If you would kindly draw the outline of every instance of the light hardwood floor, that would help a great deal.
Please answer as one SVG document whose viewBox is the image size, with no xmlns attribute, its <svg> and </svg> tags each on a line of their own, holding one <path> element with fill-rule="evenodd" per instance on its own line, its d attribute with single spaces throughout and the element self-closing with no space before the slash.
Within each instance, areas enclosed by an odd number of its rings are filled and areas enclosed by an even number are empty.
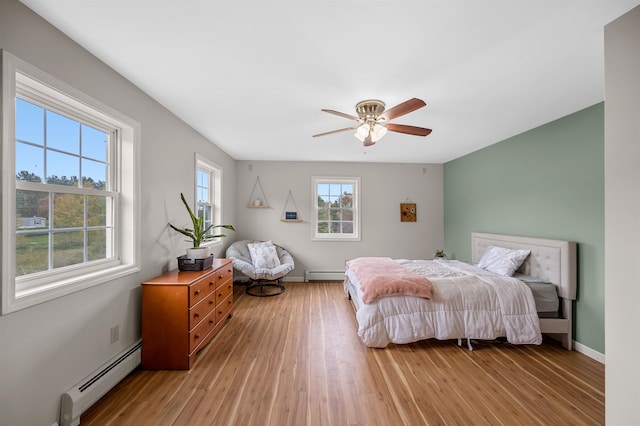
<svg viewBox="0 0 640 426">
<path fill-rule="evenodd" d="M 565 350 L 555 343 L 547 342 L 540 346 L 514 346 L 503 343 L 474 341 L 474 351 L 459 346 L 453 341 L 428 341 L 379 349 L 366 348 L 358 338 L 354 309 L 343 293 L 341 283 L 314 282 L 310 283 L 286 283 L 286 292 L 280 296 L 261 298 L 245 295 L 243 285 L 234 288 L 234 316 L 212 342 L 200 352 L 191 371 L 135 371 L 81 416 L 81 425 L 402 425 L 604 425 L 604 366 L 580 353 Z"/>
</svg>

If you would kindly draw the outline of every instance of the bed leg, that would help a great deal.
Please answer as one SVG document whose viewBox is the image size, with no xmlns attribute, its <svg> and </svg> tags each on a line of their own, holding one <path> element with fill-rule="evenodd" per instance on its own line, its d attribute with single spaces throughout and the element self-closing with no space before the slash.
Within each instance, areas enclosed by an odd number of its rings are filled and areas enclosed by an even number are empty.
<svg viewBox="0 0 640 426">
<path fill-rule="evenodd" d="M 474 350 L 473 349 L 470 338 L 467 338 L 467 346 L 470 351 Z M 462 338 L 458 338 L 457 341 L 458 346 L 462 347 Z"/>
</svg>

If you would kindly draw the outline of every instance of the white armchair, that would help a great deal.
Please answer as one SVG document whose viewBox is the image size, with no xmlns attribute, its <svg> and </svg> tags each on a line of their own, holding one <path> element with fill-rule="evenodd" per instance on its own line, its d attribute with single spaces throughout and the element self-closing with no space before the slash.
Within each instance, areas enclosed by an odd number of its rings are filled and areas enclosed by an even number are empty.
<svg viewBox="0 0 640 426">
<path fill-rule="evenodd" d="M 286 290 L 281 279 L 293 269 L 295 265 L 292 257 L 286 249 L 269 241 L 240 240 L 231 244 L 226 251 L 226 257 L 233 260 L 233 268 L 250 279 L 246 290 L 247 294 L 255 296 L 272 296 L 281 294 Z"/>
</svg>

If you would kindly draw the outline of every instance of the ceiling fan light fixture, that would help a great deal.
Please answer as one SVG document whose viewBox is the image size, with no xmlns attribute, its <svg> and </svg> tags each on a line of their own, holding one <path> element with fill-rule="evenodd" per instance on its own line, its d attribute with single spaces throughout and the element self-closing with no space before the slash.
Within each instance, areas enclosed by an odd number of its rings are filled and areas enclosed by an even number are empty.
<svg viewBox="0 0 640 426">
<path fill-rule="evenodd" d="M 385 126 L 379 124 L 374 122 L 369 123 L 365 123 L 358 127 L 354 135 L 356 138 L 362 142 L 364 142 L 365 139 L 370 133 L 371 137 L 371 142 L 377 142 L 385 136 L 388 130 Z"/>
<path fill-rule="evenodd" d="M 368 123 L 364 123 L 356 129 L 355 136 L 355 137 L 361 141 L 362 141 L 366 138 L 370 131 L 370 127 Z"/>
<path fill-rule="evenodd" d="M 372 126 L 371 133 L 372 141 L 375 142 L 379 141 L 383 137 L 387 134 L 388 129 L 384 126 L 377 123 Z"/>
</svg>

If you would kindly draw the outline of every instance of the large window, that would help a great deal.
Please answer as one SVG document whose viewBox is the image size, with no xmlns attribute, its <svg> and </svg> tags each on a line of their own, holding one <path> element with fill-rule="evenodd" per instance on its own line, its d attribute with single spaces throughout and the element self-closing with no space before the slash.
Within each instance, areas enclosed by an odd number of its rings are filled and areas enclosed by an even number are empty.
<svg viewBox="0 0 640 426">
<path fill-rule="evenodd" d="M 134 196 L 138 182 L 136 166 L 138 156 L 139 130 L 136 123 L 50 76 L 2 51 L 2 116 L 3 120 L 2 225 L 3 232 L 2 255 L 2 312 L 7 313 L 136 271 L 139 254 L 138 203 Z"/>
<path fill-rule="evenodd" d="M 221 205 L 222 199 L 221 195 L 222 179 L 222 170 L 202 156 L 196 154 L 196 177 L 195 181 L 196 205 L 196 216 L 203 217 L 205 226 L 222 224 L 222 218 Z M 209 231 L 209 235 L 217 235 L 221 233 L 222 228 L 214 228 Z M 221 239 L 210 240 L 213 245 L 219 244 Z"/>
<path fill-rule="evenodd" d="M 355 241 L 360 240 L 360 231 L 359 208 L 360 178 L 313 177 L 314 209 L 314 240 Z"/>
<path fill-rule="evenodd" d="M 99 129 L 77 120 L 60 114 L 17 95 L 16 101 L 15 120 L 16 222 L 15 277 L 27 276 L 38 273 L 99 260 L 110 259 L 117 256 L 113 233 L 114 227 L 114 210 L 117 206 L 118 194 L 108 189 L 114 184 L 111 172 L 110 152 L 113 145 L 112 141 L 118 137 L 116 129 Z"/>
</svg>

